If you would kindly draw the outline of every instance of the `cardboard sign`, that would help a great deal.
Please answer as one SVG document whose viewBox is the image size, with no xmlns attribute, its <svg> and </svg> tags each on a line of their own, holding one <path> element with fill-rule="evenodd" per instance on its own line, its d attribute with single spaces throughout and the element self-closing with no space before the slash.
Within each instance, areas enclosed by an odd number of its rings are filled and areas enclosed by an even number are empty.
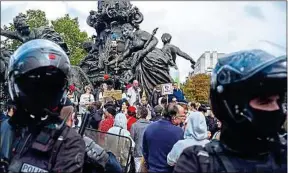
<svg viewBox="0 0 288 173">
<path fill-rule="evenodd" d="M 173 94 L 173 87 L 171 83 L 166 83 L 168 84 L 162 84 L 162 95 L 166 95 Z"/>
<path fill-rule="evenodd" d="M 105 98 L 111 97 L 116 99 L 117 100 L 121 100 L 122 98 L 122 90 L 115 90 L 111 91 L 104 91 L 103 96 Z"/>
</svg>

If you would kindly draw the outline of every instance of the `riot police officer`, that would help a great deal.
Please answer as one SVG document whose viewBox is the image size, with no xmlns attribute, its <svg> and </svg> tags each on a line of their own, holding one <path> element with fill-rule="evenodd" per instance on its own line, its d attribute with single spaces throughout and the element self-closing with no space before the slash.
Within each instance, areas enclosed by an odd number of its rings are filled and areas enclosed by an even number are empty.
<svg viewBox="0 0 288 173">
<path fill-rule="evenodd" d="M 213 141 L 209 143 L 204 147 L 198 146 L 189 147 L 184 150 L 175 167 L 174 172 L 287 172 L 287 157 L 286 153 L 287 149 L 280 141 L 278 134 L 286 118 L 286 102 L 285 97 L 287 90 L 287 61 L 286 56 L 279 57 L 275 57 L 261 50 L 252 50 L 250 51 L 242 51 L 230 54 L 220 59 L 212 73 L 211 79 L 210 98 L 213 113 L 222 123 L 220 141 Z"/>
<path fill-rule="evenodd" d="M 85 147 L 85 143 L 81 136 L 73 129 L 66 126 L 65 120 L 59 118 L 59 113 L 66 100 L 70 67 L 70 62 L 68 57 L 61 47 L 54 43 L 47 40 L 37 39 L 25 43 L 16 50 L 10 59 L 8 74 L 9 91 L 11 98 L 16 105 L 17 109 L 13 117 L 1 123 L 1 171 L 18 172 L 81 172 L 84 163 Z"/>
</svg>

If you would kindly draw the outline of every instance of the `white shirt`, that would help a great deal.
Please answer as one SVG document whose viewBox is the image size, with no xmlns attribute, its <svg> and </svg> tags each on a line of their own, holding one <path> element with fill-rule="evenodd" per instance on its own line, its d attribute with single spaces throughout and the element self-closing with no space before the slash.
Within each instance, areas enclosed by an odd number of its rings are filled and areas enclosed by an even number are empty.
<svg viewBox="0 0 288 173">
<path fill-rule="evenodd" d="M 84 93 L 86 94 L 82 94 L 80 98 L 79 107 L 79 113 L 81 114 L 86 113 L 84 112 L 88 109 L 86 109 L 86 105 L 85 104 L 96 101 L 94 100 L 94 96 L 92 94 L 88 94 Z"/>
<path fill-rule="evenodd" d="M 134 88 L 135 87 L 130 87 L 127 91 L 127 99 L 128 101 L 131 106 L 134 105 L 135 101 L 136 102 L 138 96 L 139 101 L 138 99 L 139 103 L 140 101 L 140 93 L 141 89 L 139 87 L 136 92 Z"/>
</svg>

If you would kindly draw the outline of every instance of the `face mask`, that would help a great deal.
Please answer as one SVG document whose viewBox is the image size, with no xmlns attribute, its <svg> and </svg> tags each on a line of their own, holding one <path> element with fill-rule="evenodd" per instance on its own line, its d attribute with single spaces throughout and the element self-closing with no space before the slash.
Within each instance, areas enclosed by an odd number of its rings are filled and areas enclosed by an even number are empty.
<svg viewBox="0 0 288 173">
<path fill-rule="evenodd" d="M 257 135 L 260 137 L 272 137 L 276 135 L 278 133 L 286 118 L 286 116 L 280 108 L 280 110 L 270 111 L 266 111 L 255 109 L 250 107 L 250 110 L 253 116 L 252 125 L 253 129 L 255 130 Z"/>
</svg>

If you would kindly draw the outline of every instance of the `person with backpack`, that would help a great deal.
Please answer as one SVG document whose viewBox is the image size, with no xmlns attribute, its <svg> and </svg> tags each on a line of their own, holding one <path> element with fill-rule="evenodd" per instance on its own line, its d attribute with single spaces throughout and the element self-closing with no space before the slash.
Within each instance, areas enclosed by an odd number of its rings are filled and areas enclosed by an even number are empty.
<svg viewBox="0 0 288 173">
<path fill-rule="evenodd" d="M 179 159 L 174 169 L 174 173 L 183 172 L 287 172 L 287 146 L 282 144 L 279 133 L 283 124 L 287 117 L 284 106 L 286 105 L 285 94 L 287 91 L 287 56 L 276 57 L 261 50 L 251 50 L 249 51 L 241 51 L 226 55 L 220 59 L 212 73 L 210 91 L 210 98 L 212 110 L 216 118 L 222 122 L 220 141 L 214 140 L 204 146 L 195 146 L 185 149 Z"/>
</svg>

